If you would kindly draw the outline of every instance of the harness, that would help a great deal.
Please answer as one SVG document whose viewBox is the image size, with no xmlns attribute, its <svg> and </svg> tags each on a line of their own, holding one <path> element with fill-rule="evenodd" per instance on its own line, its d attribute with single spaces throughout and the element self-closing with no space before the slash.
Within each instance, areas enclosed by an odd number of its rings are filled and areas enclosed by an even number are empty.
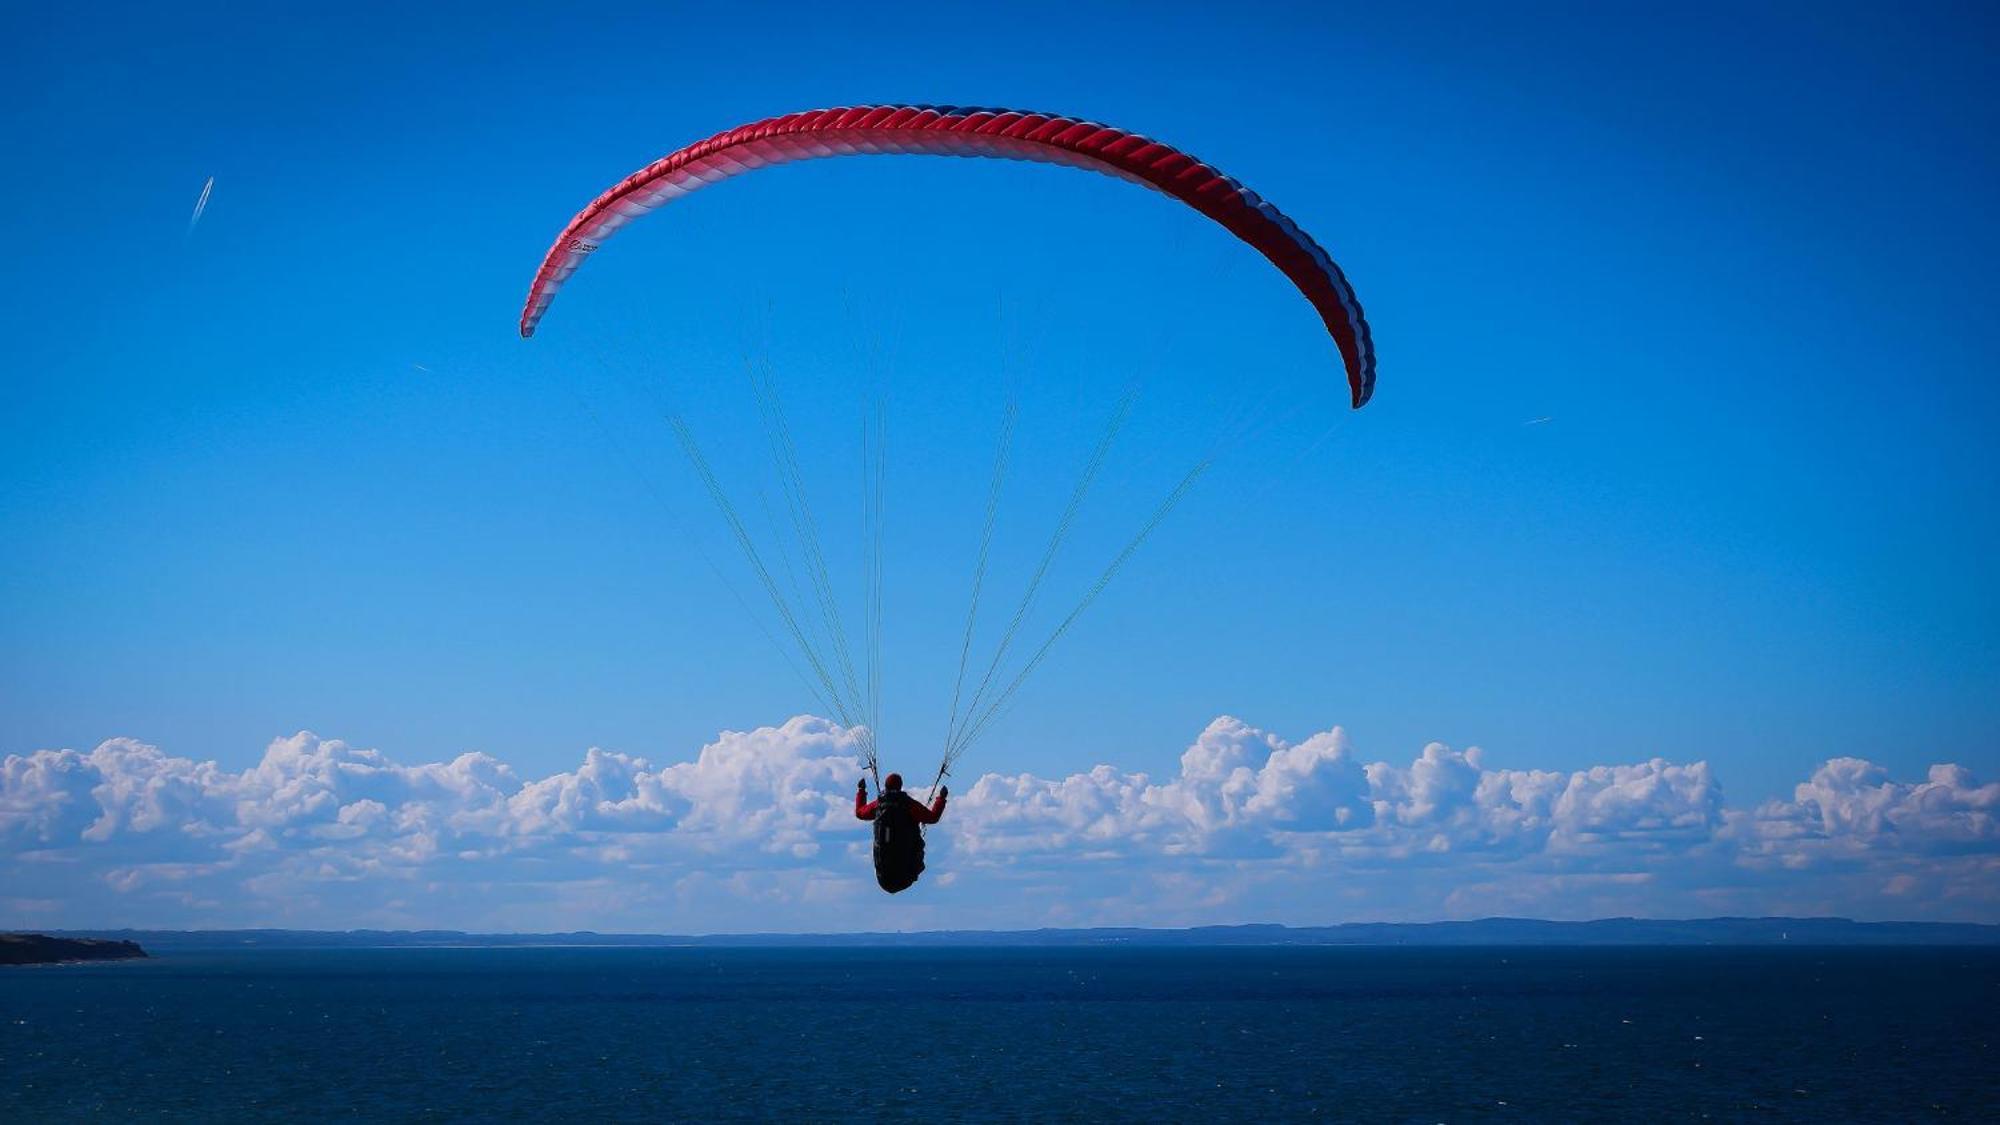
<svg viewBox="0 0 2000 1125">
<path fill-rule="evenodd" d="M 879 884 L 885 891 L 896 893 L 913 884 L 924 869 L 924 840 L 921 826 L 912 813 L 914 799 L 898 789 L 881 793 L 875 810 L 873 858 Z"/>
</svg>

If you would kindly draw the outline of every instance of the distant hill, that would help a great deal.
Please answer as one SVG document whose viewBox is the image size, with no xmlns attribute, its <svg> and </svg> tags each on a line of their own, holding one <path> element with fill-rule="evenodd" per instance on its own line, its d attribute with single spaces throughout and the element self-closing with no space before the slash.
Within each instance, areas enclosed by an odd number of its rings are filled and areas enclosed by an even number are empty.
<svg viewBox="0 0 2000 1125">
<path fill-rule="evenodd" d="M 0 933 L 0 965 L 19 965 L 143 958 L 147 955 L 140 945 L 130 940 L 104 940 L 91 938 L 63 937 L 29 933 Z"/>
<path fill-rule="evenodd" d="M 692 935 L 573 933 L 481 934 L 447 930 L 385 931 L 208 930 L 204 931 L 59 931 L 69 937 L 135 940 L 156 951 L 237 948 L 503 947 L 564 946 L 645 947 L 840 947 L 1053 946 L 1190 947 L 1215 946 L 1936 946 L 2000 945 L 2000 925 L 1964 923 L 1860 922 L 1847 919 L 1774 917 L 1671 920 L 1620 918 L 1576 922 L 1505 918 L 1429 923 L 1352 923 L 1319 927 L 1267 925 L 1216 926 L 1181 929 L 1108 928 L 995 931 L 962 930 L 833 934 L 772 933 Z"/>
</svg>

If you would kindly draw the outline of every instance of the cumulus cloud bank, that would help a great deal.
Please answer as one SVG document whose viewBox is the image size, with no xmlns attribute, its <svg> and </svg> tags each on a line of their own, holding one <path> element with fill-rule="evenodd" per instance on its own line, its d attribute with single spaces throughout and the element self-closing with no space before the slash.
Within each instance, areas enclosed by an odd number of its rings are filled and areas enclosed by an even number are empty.
<svg viewBox="0 0 2000 1125">
<path fill-rule="evenodd" d="M 481 929 L 788 930 L 1447 918 L 1503 913 L 1548 916 L 1820 913 L 1991 921 L 2000 916 L 2000 786 L 1944 764 L 1912 784 L 1852 757 L 1829 760 L 1786 799 L 1734 809 L 1707 763 L 1656 760 L 1566 772 L 1489 768 L 1479 752 L 1431 744 L 1406 764 L 1361 760 L 1339 728 L 1293 743 L 1228 716 L 1213 721 L 1182 754 L 1177 775 L 1160 779 L 1103 765 L 1064 777 L 990 773 L 962 788 L 931 842 L 932 870 L 918 893 L 889 901 L 872 890 L 864 829 L 851 819 L 849 785 L 862 768 L 854 732 L 803 715 L 779 726 L 723 734 L 691 760 L 665 764 L 594 748 L 574 770 L 532 780 L 481 752 L 414 766 L 305 732 L 273 742 L 255 766 L 237 773 L 129 739 L 7 757 L 0 765 L 0 926 L 446 926 Z"/>
</svg>

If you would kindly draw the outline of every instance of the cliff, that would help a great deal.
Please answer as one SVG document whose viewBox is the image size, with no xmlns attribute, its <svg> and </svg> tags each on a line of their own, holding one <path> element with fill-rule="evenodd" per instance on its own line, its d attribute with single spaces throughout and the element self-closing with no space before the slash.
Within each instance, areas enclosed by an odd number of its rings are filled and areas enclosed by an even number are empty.
<svg viewBox="0 0 2000 1125">
<path fill-rule="evenodd" d="M 134 941 L 54 937 L 40 934 L 0 933 L 0 965 L 15 965 L 144 958 L 149 955 Z"/>
</svg>

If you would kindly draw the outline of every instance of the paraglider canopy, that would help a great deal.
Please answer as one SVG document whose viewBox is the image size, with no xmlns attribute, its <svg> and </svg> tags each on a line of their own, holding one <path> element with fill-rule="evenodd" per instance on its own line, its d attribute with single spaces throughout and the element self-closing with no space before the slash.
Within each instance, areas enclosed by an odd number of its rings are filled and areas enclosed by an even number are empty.
<svg viewBox="0 0 2000 1125">
<path fill-rule="evenodd" d="M 676 151 L 635 172 L 598 197 L 568 223 L 538 268 L 520 318 L 520 335 L 531 337 L 563 284 L 606 239 L 640 215 L 709 184 L 766 166 L 837 155 L 910 154 L 1006 158 L 1068 165 L 1112 175 L 1152 188 L 1197 209 L 1260 252 L 1284 273 L 1316 309 L 1339 350 L 1355 409 L 1369 401 L 1375 385 L 1375 356 L 1369 330 L 1351 285 L 1326 252 L 1291 220 L 1247 187 L 1184 152 L 1134 133 L 1063 115 L 947 106 L 885 105 L 834 108 L 782 115 L 731 129 Z"/>
</svg>

